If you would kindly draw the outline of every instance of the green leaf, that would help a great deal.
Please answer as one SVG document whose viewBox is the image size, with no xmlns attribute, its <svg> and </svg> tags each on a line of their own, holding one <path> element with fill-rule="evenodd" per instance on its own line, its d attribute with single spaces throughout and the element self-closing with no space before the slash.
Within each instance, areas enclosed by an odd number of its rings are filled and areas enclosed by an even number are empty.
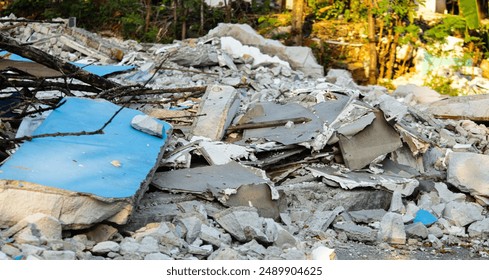
<svg viewBox="0 0 489 280">
<path fill-rule="evenodd" d="M 469 29 L 475 29 L 479 28 L 480 23 L 480 19 L 478 10 L 478 4 L 477 0 L 459 0 L 459 6 L 463 15 L 464 16 L 466 20 L 467 26 Z"/>
</svg>

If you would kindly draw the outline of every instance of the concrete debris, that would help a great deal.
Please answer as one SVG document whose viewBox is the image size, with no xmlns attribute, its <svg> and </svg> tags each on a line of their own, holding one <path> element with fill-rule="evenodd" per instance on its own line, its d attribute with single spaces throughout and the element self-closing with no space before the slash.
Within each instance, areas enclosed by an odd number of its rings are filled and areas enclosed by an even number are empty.
<svg viewBox="0 0 489 280">
<path fill-rule="evenodd" d="M 198 113 L 199 117 L 195 120 L 192 131 L 193 135 L 205 137 L 215 141 L 221 140 L 232 121 L 234 116 L 237 114 L 239 106 L 239 100 L 236 89 L 230 86 L 216 85 L 208 87 L 203 99 L 203 104 L 200 104 Z"/>
<path fill-rule="evenodd" d="M 483 94 L 481 95 L 461 96 L 453 98 L 442 100 L 436 102 L 430 103 L 429 107 L 427 110 L 437 118 L 449 119 L 462 120 L 485 121 L 489 121 L 489 114 L 487 113 L 486 106 L 488 105 L 489 99 L 488 95 Z"/>
<path fill-rule="evenodd" d="M 351 223 L 337 223 L 333 225 L 334 229 L 340 231 L 345 232 L 349 240 L 364 242 L 375 242 L 377 239 L 377 231 L 367 226 L 355 225 L 357 224 Z"/>
<path fill-rule="evenodd" d="M 460 202 L 452 201 L 447 204 L 443 213 L 443 217 L 452 223 L 453 225 L 461 227 L 468 225 L 476 221 L 480 221 L 485 217 L 482 214 L 483 208 L 479 205 L 474 203 Z"/>
<path fill-rule="evenodd" d="M 428 230 L 427 228 L 423 223 L 419 222 L 415 222 L 415 223 L 407 225 L 405 227 L 406 233 L 408 238 L 409 237 L 420 238 L 420 239 L 425 240 L 428 236 Z"/>
<path fill-rule="evenodd" d="M 382 218 L 386 213 L 387 212 L 383 209 L 372 209 L 368 210 L 350 211 L 348 213 L 352 218 L 355 223 L 360 223 L 367 224 L 375 222 L 379 222 L 383 219 Z"/>
<path fill-rule="evenodd" d="M 473 222 L 468 228 L 468 232 L 469 236 L 474 237 L 479 237 L 485 239 L 489 236 L 489 219 L 485 218 L 484 220 Z"/>
<path fill-rule="evenodd" d="M 302 71 L 304 74 L 316 77 L 324 75 L 323 67 L 317 63 L 311 49 L 306 47 L 286 47 L 277 41 L 264 38 L 248 25 L 244 24 L 228 24 L 220 23 L 217 27 L 208 32 L 208 37 L 231 37 L 237 40 L 242 44 L 256 47 L 261 51 L 277 57 L 288 62 L 292 68 L 292 69 Z M 233 45 L 224 43 L 224 50 L 240 49 Z M 239 55 L 239 50 L 237 50 L 235 54 Z M 245 54 L 248 50 L 244 50 Z M 254 59 L 256 57 L 251 54 Z"/>
<path fill-rule="evenodd" d="M 406 244 L 406 233 L 402 217 L 400 214 L 390 212 L 385 214 L 381 221 L 380 226 L 379 235 L 379 239 L 390 244 Z"/>
<path fill-rule="evenodd" d="M 135 115 L 131 121 L 131 126 L 136 129 L 143 132 L 162 138 L 165 132 L 164 129 L 163 124 L 150 117 L 146 115 Z"/>
<path fill-rule="evenodd" d="M 468 192 L 475 197 L 480 199 L 483 203 L 485 205 L 489 199 L 489 185 L 486 183 L 489 182 L 489 176 L 484 168 L 485 163 L 489 162 L 489 156 L 485 155 L 471 153 L 457 152 L 449 153 L 448 160 L 447 181 L 459 189 L 464 192 Z"/>
<path fill-rule="evenodd" d="M 384 87 L 357 85 L 347 70 L 331 69 L 325 77 L 323 67 L 317 64 L 309 48 L 287 47 L 276 41 L 264 38 L 247 25 L 221 24 L 204 37 L 174 42 L 169 45 L 140 43 L 107 38 L 65 25 L 34 22 L 18 25 L 2 21 L 0 27 L 8 27 L 10 37 L 1 35 L 0 72 L 8 80 L 0 84 L 0 108 L 2 112 L 0 158 L 0 259 L 161 260 L 280 260 L 366 258 L 356 253 L 356 246 L 374 246 L 380 251 L 427 252 L 426 246 L 431 246 L 429 255 L 452 250 L 471 250 L 470 256 L 487 252 L 489 190 L 484 169 L 489 149 L 485 95 L 445 98 L 433 90 L 413 84 L 400 85 L 392 94 Z M 470 83 L 482 86 L 481 69 L 460 67 L 460 75 L 475 75 Z"/>
<path fill-rule="evenodd" d="M 398 190 L 403 196 L 410 196 L 419 184 L 419 182 L 415 179 L 406 178 L 398 176 L 380 175 L 375 175 L 364 172 L 352 172 L 344 173 L 337 169 L 332 167 L 327 166 L 322 168 L 308 168 L 315 177 L 322 177 L 337 184 L 345 189 L 351 189 L 363 187 L 369 187 L 376 188 L 380 187 L 392 191 Z"/>
<path fill-rule="evenodd" d="M 268 217 L 277 218 L 279 213 L 278 206 L 279 195 L 271 182 L 255 174 L 253 170 L 233 161 L 227 164 L 170 171 L 156 174 L 153 180 L 153 184 L 159 189 L 166 190 L 173 192 L 178 191 L 202 195 L 211 199 L 216 198 L 225 205 L 236 206 L 252 206 L 257 207 L 262 215 Z"/>
</svg>

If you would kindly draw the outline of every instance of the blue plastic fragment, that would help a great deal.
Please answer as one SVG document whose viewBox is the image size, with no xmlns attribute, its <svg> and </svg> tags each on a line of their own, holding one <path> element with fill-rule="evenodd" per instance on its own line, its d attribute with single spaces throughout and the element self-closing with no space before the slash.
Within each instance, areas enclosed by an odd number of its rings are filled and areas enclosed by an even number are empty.
<svg viewBox="0 0 489 280">
<path fill-rule="evenodd" d="M 420 209 L 416 214 L 416 216 L 413 222 L 415 223 L 420 222 L 427 226 L 428 226 L 436 222 L 437 220 L 437 218 L 428 211 L 423 209 Z"/>
<path fill-rule="evenodd" d="M 139 131 L 131 127 L 131 121 L 134 116 L 143 114 L 139 111 L 124 107 L 104 130 L 104 134 L 36 138 L 23 144 L 3 165 L 0 169 L 0 179 L 25 181 L 51 187 L 75 192 L 91 194 L 105 198 L 124 198 L 133 197 L 154 167 L 171 131 L 171 127 L 168 123 L 161 121 L 165 132 L 161 138 Z M 102 127 L 120 107 L 107 101 L 82 98 L 69 97 L 62 100 L 63 104 L 55 109 L 43 123 L 35 130 L 34 135 L 51 133 L 64 132 L 96 131 Z"/>
<path fill-rule="evenodd" d="M 21 255 L 17 255 L 19 256 L 16 256 L 12 259 L 17 260 L 22 260 L 23 258 L 23 256 Z"/>
</svg>

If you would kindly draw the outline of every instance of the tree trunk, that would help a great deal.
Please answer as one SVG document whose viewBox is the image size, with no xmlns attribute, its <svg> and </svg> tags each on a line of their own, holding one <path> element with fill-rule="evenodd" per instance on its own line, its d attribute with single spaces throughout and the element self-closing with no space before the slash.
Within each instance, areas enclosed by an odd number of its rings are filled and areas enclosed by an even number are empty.
<svg viewBox="0 0 489 280">
<path fill-rule="evenodd" d="M 303 37 L 302 30 L 304 18 L 303 19 L 304 7 L 304 0 L 293 0 L 292 19 L 292 29 L 291 34 L 293 38 L 295 45 L 299 46 L 302 45 Z"/>
<path fill-rule="evenodd" d="M 368 29 L 369 51 L 370 62 L 369 67 L 369 84 L 377 84 L 377 61 L 378 59 L 377 54 L 375 32 L 375 19 L 373 13 L 373 6 L 374 8 L 373 1 L 375 0 L 367 0 L 368 4 Z"/>
<path fill-rule="evenodd" d="M 204 35 L 204 26 L 205 22 L 204 13 L 204 6 L 205 0 L 201 0 L 200 7 L 200 24 L 199 33 L 201 36 Z"/>
<path fill-rule="evenodd" d="M 183 17 L 182 20 L 181 36 L 181 40 L 187 39 L 186 38 L 187 28 L 187 24 L 188 8 L 186 7 L 182 7 L 184 11 Z"/>
<path fill-rule="evenodd" d="M 147 33 L 149 29 L 151 20 L 151 14 L 152 10 L 151 3 L 152 5 L 151 0 L 145 0 L 146 9 L 145 24 L 144 32 Z"/>
<path fill-rule="evenodd" d="M 399 38 L 399 33 L 396 32 L 394 35 L 390 49 L 389 55 L 389 59 L 387 64 L 387 68 L 385 77 L 388 79 L 392 79 L 393 77 L 394 67 L 396 58 L 396 54 Z"/>
<path fill-rule="evenodd" d="M 178 0 L 173 0 L 173 24 L 174 34 L 174 38 L 178 38 L 178 12 L 177 14 L 178 8 Z"/>
</svg>

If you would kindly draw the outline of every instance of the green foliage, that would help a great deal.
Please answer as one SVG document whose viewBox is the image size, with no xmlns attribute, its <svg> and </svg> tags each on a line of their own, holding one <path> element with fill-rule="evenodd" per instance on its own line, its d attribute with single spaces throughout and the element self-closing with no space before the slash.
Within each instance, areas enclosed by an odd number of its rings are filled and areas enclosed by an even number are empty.
<svg viewBox="0 0 489 280">
<path fill-rule="evenodd" d="M 424 32 L 423 37 L 426 40 L 431 43 L 438 42 L 444 42 L 447 36 L 461 36 L 461 34 L 465 34 L 466 27 L 466 23 L 465 18 L 459 16 L 453 15 L 447 15 L 442 21 L 435 25 L 430 29 Z"/>
<path fill-rule="evenodd" d="M 467 28 L 472 29 L 478 29 L 480 25 L 479 8 L 478 1 L 476 0 L 459 0 L 459 5 L 461 12 L 463 16 L 466 20 Z"/>
<path fill-rule="evenodd" d="M 458 96 L 458 90 L 455 89 L 451 87 L 451 85 L 453 81 L 449 78 L 444 76 L 434 75 L 427 75 L 429 76 L 425 79 L 424 86 L 425 86 L 429 87 L 441 94 L 445 95 L 454 96 Z"/>
</svg>

